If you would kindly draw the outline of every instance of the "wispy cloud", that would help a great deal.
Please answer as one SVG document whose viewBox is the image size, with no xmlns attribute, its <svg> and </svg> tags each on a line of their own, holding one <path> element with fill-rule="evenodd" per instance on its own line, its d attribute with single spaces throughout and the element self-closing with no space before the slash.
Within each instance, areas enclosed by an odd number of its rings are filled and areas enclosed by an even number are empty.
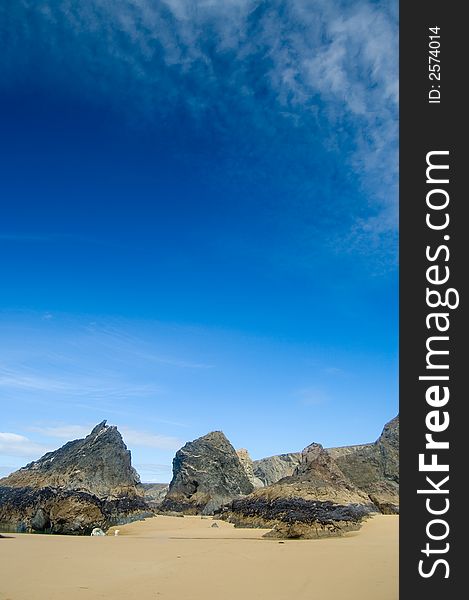
<svg viewBox="0 0 469 600">
<path fill-rule="evenodd" d="M 134 446 L 164 450 L 177 450 L 185 443 L 176 437 L 150 433 L 148 432 L 131 429 L 124 426 L 120 429 L 126 443 L 130 446 Z"/>
<path fill-rule="evenodd" d="M 324 372 L 328 375 L 337 376 L 342 376 L 346 375 L 346 371 L 345 371 L 341 368 L 333 366 L 329 366 L 329 367 L 324 368 Z"/>
<path fill-rule="evenodd" d="M 185 369 L 213 369 L 214 365 L 201 362 L 193 361 L 173 356 L 155 353 L 147 342 L 140 337 L 131 334 L 109 324 L 105 326 L 92 323 L 86 329 L 95 336 L 96 340 L 101 346 L 111 350 L 115 353 L 119 351 L 124 353 L 144 360 L 150 362 Z"/>
<path fill-rule="evenodd" d="M 63 439 L 84 437 L 98 421 L 111 418 L 124 426 L 122 433 L 131 446 L 172 450 L 182 445 L 175 432 L 189 428 L 193 417 L 186 417 L 178 405 L 171 407 L 175 387 L 182 381 L 185 387 L 208 376 L 210 372 L 208 363 L 191 359 L 201 353 L 193 342 L 174 343 L 171 327 L 169 332 L 155 324 L 147 324 L 135 333 L 135 325 L 119 319 L 101 318 L 93 322 L 92 317 L 74 318 L 56 313 L 53 319 L 43 319 L 44 313 L 5 316 L 0 323 L 4 343 L 0 348 L 0 398 L 12 408 L 10 415 L 18 411 L 13 407 L 24 406 L 27 411 L 39 409 L 48 416 L 48 422 L 30 423 L 35 433 Z M 86 423 L 78 418 L 82 414 L 87 415 Z M 50 417 L 55 414 L 59 422 L 51 422 Z M 173 352 L 163 353 L 169 346 L 173 347 Z M 145 427 L 141 427 L 143 413 Z"/>
<path fill-rule="evenodd" d="M 319 387 L 312 386 L 312 387 L 303 388 L 295 391 L 294 394 L 298 400 L 301 405 L 306 406 L 316 406 L 328 404 L 330 400 L 329 394 L 323 389 Z"/>
<path fill-rule="evenodd" d="M 39 457 L 52 449 L 48 446 L 37 443 L 22 435 L 10 432 L 0 432 L 0 455 L 14 457 Z"/>
<path fill-rule="evenodd" d="M 153 463 L 136 463 L 135 467 L 141 476 L 144 483 L 146 479 L 164 481 L 169 482 L 171 478 L 171 466 L 169 465 Z"/>
<path fill-rule="evenodd" d="M 7 390 L 21 390 L 31 392 L 44 392 L 54 394 L 67 394 L 76 397 L 91 397 L 96 400 L 109 399 L 123 399 L 131 397 L 150 397 L 160 393 L 162 388 L 152 385 L 136 385 L 130 384 L 115 377 L 113 382 L 110 377 L 104 378 L 82 377 L 71 375 L 62 377 L 55 375 L 43 376 L 25 367 L 21 369 L 0 368 L 0 388 Z"/>
<path fill-rule="evenodd" d="M 139 430 L 133 429 L 124 425 L 118 427 L 126 444 L 133 446 L 163 450 L 177 450 L 183 445 L 182 441 L 176 437 Z M 34 426 L 28 427 L 29 430 L 43 435 L 49 437 L 67 440 L 82 438 L 89 434 L 94 424 L 79 425 L 73 424 L 67 424 L 55 426 Z"/>
<path fill-rule="evenodd" d="M 302 129 L 309 134 L 305 152 L 313 152 L 318 142 L 332 154 L 347 145 L 348 165 L 358 173 L 370 204 L 370 214 L 358 215 L 350 229 L 349 245 L 364 252 L 369 251 L 369 238 L 379 239 L 381 246 L 397 246 L 395 237 L 389 240 L 390 232 L 397 231 L 397 155 L 398 47 L 397 2 L 326 0 L 292 2 L 245 0 L 216 1 L 208 0 L 167 0 L 156 3 L 143 0 L 117 0 L 111 3 L 94 0 L 84 3 L 67 0 L 57 3 L 25 0 L 10 7 L 8 19 L 0 19 L 10 27 L 3 63 L 4 81 L 22 79 L 37 59 L 50 66 L 50 77 L 66 78 L 69 86 L 80 85 L 80 94 L 92 100 L 97 98 L 121 113 L 144 122 L 163 122 L 172 111 L 183 108 L 197 128 L 209 124 L 223 134 L 247 118 L 254 129 L 266 131 L 275 127 L 269 119 L 274 114 L 288 120 L 293 128 Z"/>
</svg>

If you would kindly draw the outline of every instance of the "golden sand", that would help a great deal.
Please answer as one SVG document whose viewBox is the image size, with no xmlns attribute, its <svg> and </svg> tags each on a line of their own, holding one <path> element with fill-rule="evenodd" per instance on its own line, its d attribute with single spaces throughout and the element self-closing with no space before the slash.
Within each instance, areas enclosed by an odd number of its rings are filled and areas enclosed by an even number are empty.
<svg viewBox="0 0 469 600">
<path fill-rule="evenodd" d="M 104 537 L 80 537 L 22 534 L 10 534 L 10 539 L 0 539 L 0 600 L 85 600 L 89 599 L 138 600 L 396 600 L 398 596 L 398 517 L 379 515 L 367 521 L 360 531 L 341 538 L 314 540 L 266 540 L 260 538 L 266 530 L 235 529 L 232 525 L 217 520 L 218 528 L 211 527 L 214 520 L 197 517 L 157 517 L 117 528 L 120 535 L 113 536 L 114 528 Z"/>
</svg>

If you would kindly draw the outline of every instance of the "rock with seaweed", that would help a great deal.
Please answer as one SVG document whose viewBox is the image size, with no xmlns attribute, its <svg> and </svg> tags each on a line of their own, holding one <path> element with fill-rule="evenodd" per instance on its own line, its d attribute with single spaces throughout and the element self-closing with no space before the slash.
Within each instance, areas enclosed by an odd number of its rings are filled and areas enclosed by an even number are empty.
<svg viewBox="0 0 469 600">
<path fill-rule="evenodd" d="M 109 426 L 103 420 L 84 438 L 69 442 L 57 450 L 49 453 L 0 480 L 0 526 L 13 531 L 34 531 L 84 534 L 96 527 L 106 528 L 112 525 L 154 514 L 145 499 L 138 475 L 131 463 L 131 456 L 116 426 Z"/>
</svg>

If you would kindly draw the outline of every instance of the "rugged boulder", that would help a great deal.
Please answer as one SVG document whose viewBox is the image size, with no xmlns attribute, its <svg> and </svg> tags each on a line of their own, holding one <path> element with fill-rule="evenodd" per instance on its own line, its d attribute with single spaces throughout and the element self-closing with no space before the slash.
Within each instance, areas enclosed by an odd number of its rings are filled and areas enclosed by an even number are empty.
<svg viewBox="0 0 469 600">
<path fill-rule="evenodd" d="M 190 514 L 211 514 L 222 505 L 240 496 L 248 494 L 254 489 L 232 445 L 221 431 L 215 431 L 188 443 L 176 453 L 173 463 L 173 476 L 167 495 L 161 507 L 165 510 L 184 512 Z"/>
<path fill-rule="evenodd" d="M 263 483 L 264 486 L 268 486 L 273 484 L 285 477 L 291 476 L 301 460 L 301 455 L 300 451 L 295 453 L 290 453 L 273 456 L 254 461 L 253 464 L 253 468 L 254 476 Z"/>
<path fill-rule="evenodd" d="M 50 452 L 8 476 L 0 480 L 0 523 L 2 527 L 14 531 L 46 531 L 56 533 L 88 533 L 95 527 L 106 527 L 151 514 L 150 508 L 143 498 L 143 490 L 139 482 L 139 477 L 131 464 L 131 456 L 115 426 L 107 426 L 104 420 L 94 428 L 86 438 L 69 442 L 54 452 Z"/>
<path fill-rule="evenodd" d="M 330 449 L 328 451 L 344 474 L 359 488 L 364 491 L 383 513 L 396 513 L 399 509 L 399 415 L 385 425 L 381 435 L 374 443 L 365 445 Z"/>
<path fill-rule="evenodd" d="M 303 538 L 340 535 L 347 531 L 359 528 L 363 518 L 376 509 L 367 495 L 360 491 L 343 473 L 331 457 L 320 444 L 313 443 L 303 450 L 293 474 L 269 486 L 257 490 L 245 498 L 235 500 L 221 511 L 222 516 L 238 526 L 257 527 L 266 527 L 272 529 L 269 536 Z"/>
</svg>

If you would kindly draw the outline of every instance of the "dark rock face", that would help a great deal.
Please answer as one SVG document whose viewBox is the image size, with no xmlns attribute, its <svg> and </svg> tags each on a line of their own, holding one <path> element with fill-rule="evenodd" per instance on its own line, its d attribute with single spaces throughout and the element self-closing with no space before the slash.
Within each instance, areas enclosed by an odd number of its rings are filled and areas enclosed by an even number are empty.
<svg viewBox="0 0 469 600">
<path fill-rule="evenodd" d="M 340 535 L 349 530 L 359 528 L 362 519 L 376 509 L 366 494 L 362 492 L 347 478 L 327 452 L 319 444 L 313 443 L 302 451 L 300 461 L 292 475 L 284 478 L 272 485 L 257 490 L 245 498 L 234 501 L 222 510 L 222 517 L 239 526 L 272 528 L 271 536 L 303 538 Z"/>
<path fill-rule="evenodd" d="M 184 512 L 190 514 L 211 514 L 222 505 L 229 502 L 235 498 L 252 492 L 253 488 L 235 450 L 223 433 L 219 431 L 215 431 L 188 443 L 176 453 L 173 463 L 173 478 L 170 484 L 168 493 L 161 507 L 165 510 Z"/>
<path fill-rule="evenodd" d="M 229 514 L 229 520 L 237 526 L 246 527 L 269 527 L 273 529 L 264 537 L 305 539 L 320 537 L 340 536 L 347 532 L 359 529 L 363 518 L 367 517 L 373 510 L 370 505 L 339 505 L 326 501 L 313 501 L 297 497 L 284 498 L 280 497 L 272 500 L 262 497 L 253 499 L 249 496 L 245 498 L 233 501 Z"/>
<path fill-rule="evenodd" d="M 131 464 L 131 455 L 124 443 L 121 435 L 115 426 L 108 426 L 105 420 L 94 428 L 86 438 L 69 442 L 54 452 L 49 452 L 39 459 L 0 480 L 0 486 L 41 488 L 48 487 L 88 492 L 99 497 L 130 495 L 141 495 L 137 487 L 139 476 Z"/>
<path fill-rule="evenodd" d="M 30 523 L 31 527 L 34 531 L 45 531 L 51 528 L 50 515 L 45 511 L 43 507 L 39 507 L 31 519 Z"/>
<path fill-rule="evenodd" d="M 116 426 L 108 426 L 105 420 L 93 429 L 91 433 L 83 439 L 73 441 L 29 464 L 0 481 L 0 525 L 14 531 L 45 531 L 55 533 L 88 533 L 95 527 L 107 528 L 112 525 L 151 514 L 151 509 L 144 500 L 138 475 L 131 465 L 131 457 Z"/>
<path fill-rule="evenodd" d="M 294 453 L 290 453 L 273 456 L 258 460 L 253 462 L 253 468 L 254 476 L 263 483 L 264 486 L 268 486 L 278 482 L 281 479 L 285 477 L 291 476 L 301 460 L 301 453 L 298 452 Z"/>
<path fill-rule="evenodd" d="M 7 528 L 11 531 L 24 532 L 31 531 L 64 534 L 90 534 L 94 527 L 105 529 L 115 524 L 127 522 L 149 516 L 153 514 L 143 499 L 135 496 L 109 499 L 102 499 L 92 494 L 84 492 L 69 490 L 60 490 L 48 487 L 37 489 L 27 488 L 0 487 L 0 522 L 3 528 Z"/>
<path fill-rule="evenodd" d="M 381 511 L 388 514 L 398 512 L 399 502 L 399 415 L 386 424 L 381 435 L 375 443 L 354 447 L 331 449 L 329 451 L 344 474 L 358 487 L 363 490 Z"/>
</svg>

